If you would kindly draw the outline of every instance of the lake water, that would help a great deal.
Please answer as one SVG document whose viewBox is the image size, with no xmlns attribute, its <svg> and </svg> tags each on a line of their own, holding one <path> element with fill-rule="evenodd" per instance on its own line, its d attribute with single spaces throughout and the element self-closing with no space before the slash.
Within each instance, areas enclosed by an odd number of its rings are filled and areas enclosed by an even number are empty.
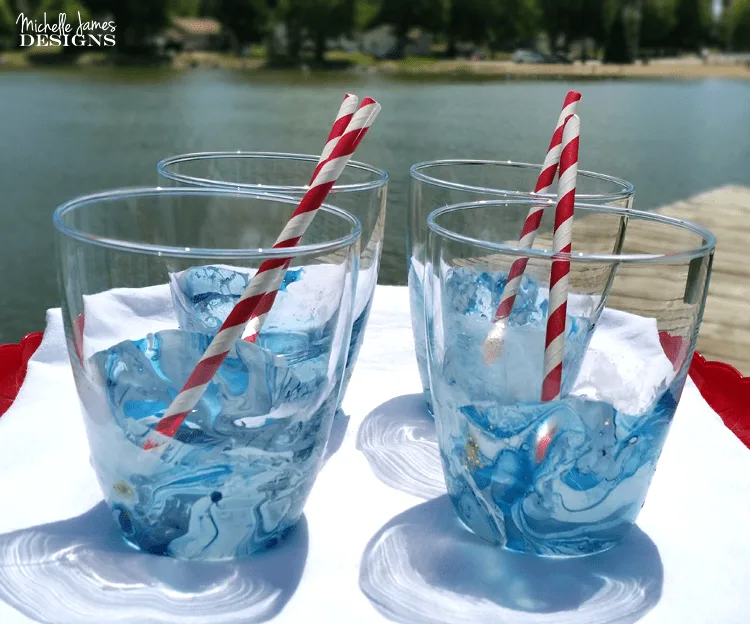
<svg viewBox="0 0 750 624">
<path fill-rule="evenodd" d="M 43 329 L 45 308 L 59 305 L 51 216 L 56 205 L 77 195 L 119 186 L 156 184 L 155 163 L 164 156 L 181 152 L 241 149 L 319 153 L 342 93 L 348 90 L 377 98 L 385 107 L 375 127 L 357 153 L 357 158 L 386 169 L 392 174 L 381 283 L 405 283 L 404 237 L 409 165 L 418 161 L 439 158 L 493 158 L 541 162 L 565 91 L 571 87 L 583 91 L 581 167 L 620 176 L 636 184 L 636 208 L 650 209 L 726 183 L 750 183 L 750 82 L 711 80 L 683 82 L 465 82 L 455 81 L 407 82 L 375 75 L 330 75 L 246 74 L 205 70 L 182 73 L 131 69 L 0 72 L 0 251 L 3 269 L 0 343 L 16 341 L 26 332 Z"/>
</svg>

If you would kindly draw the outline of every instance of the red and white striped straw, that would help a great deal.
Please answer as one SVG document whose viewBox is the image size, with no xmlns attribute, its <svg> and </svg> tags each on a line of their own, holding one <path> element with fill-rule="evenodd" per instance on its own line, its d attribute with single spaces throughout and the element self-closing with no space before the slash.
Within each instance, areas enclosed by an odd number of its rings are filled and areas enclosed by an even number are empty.
<svg viewBox="0 0 750 624">
<path fill-rule="evenodd" d="M 553 237 L 553 253 L 558 254 L 569 254 L 565 257 L 553 256 L 550 277 L 549 306 L 546 333 L 546 342 L 544 358 L 544 374 L 541 401 L 559 400 L 561 393 L 562 372 L 570 267 L 570 255 L 572 248 L 572 236 L 579 152 L 580 120 L 576 114 L 569 119 L 564 128 L 559 173 L 558 194 Z"/>
<path fill-rule="evenodd" d="M 350 144 L 339 149 L 335 146 L 328 159 L 317 166 L 310 184 L 311 189 L 317 184 L 324 164 L 327 168 L 332 159 L 345 157 L 346 161 L 341 165 L 341 169 L 320 200 L 320 204 L 334 185 L 343 170 L 380 110 L 380 105 L 370 98 L 365 98 L 360 107 L 351 117 L 345 132 L 337 139 L 337 144 L 346 142 Z M 277 295 L 284 274 L 292 259 L 288 258 L 284 265 L 278 285 L 267 293 L 257 305 L 248 323 L 248 332 L 244 339 L 249 342 L 255 341 L 269 313 Z M 296 246 L 315 214 L 308 217 L 306 224 L 297 238 L 293 240 L 289 237 L 295 235 L 295 227 L 292 222 L 299 210 L 299 207 L 292 216 L 275 243 L 274 248 L 283 248 Z"/>
<path fill-rule="evenodd" d="M 312 183 L 319 170 L 322 165 L 331 155 L 334 149 L 342 137 L 351 121 L 353 116 L 357 109 L 359 104 L 359 98 L 355 95 L 347 93 L 345 96 L 328 136 L 327 141 L 312 175 L 310 183 Z M 251 342 L 255 341 L 260 330 L 261 321 L 257 329 L 244 338 L 245 341 Z M 265 301 L 260 305 L 265 305 L 270 309 L 276 296 L 275 292 L 265 295 L 273 298 L 269 301 Z"/>
<path fill-rule="evenodd" d="M 293 257 L 265 260 L 222 325 L 179 393 L 172 402 L 149 436 L 144 446 L 146 450 L 161 446 L 164 440 L 158 436 L 173 437 L 186 418 L 196 405 L 237 339 L 244 333 L 246 326 L 250 325 L 251 333 L 249 340 L 258 333 L 272 305 L 287 269 Z M 327 160 L 318 168 L 308 190 L 275 243 L 273 248 L 291 248 L 296 246 L 351 157 L 356 147 L 374 121 L 381 108 L 372 98 L 365 98 Z"/>
<path fill-rule="evenodd" d="M 319 165 L 329 158 L 341 137 L 345 132 L 359 104 L 359 98 L 355 95 L 347 93 L 345 96 L 330 132 L 326 143 L 319 159 L 318 164 Z M 313 174 L 311 179 L 315 179 Z"/>
<path fill-rule="evenodd" d="M 510 316 L 529 258 L 521 257 L 512 263 L 508 276 L 508 280 L 504 289 L 496 312 L 493 326 L 484 343 L 484 359 L 490 365 L 501 353 L 506 321 Z M 569 91 L 565 98 L 563 107 L 538 179 L 534 190 L 535 194 L 548 194 L 553 184 L 561 154 L 563 129 L 568 119 L 575 114 L 582 96 L 579 92 Z M 545 205 L 539 204 L 531 207 L 522 229 L 518 245 L 522 248 L 531 248 L 541 223 Z"/>
</svg>

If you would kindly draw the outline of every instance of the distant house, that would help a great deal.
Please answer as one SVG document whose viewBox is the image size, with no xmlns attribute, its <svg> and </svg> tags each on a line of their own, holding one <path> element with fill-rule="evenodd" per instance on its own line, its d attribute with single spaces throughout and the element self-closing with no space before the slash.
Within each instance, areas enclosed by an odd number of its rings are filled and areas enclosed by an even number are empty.
<svg viewBox="0 0 750 624">
<path fill-rule="evenodd" d="M 392 25 L 385 24 L 364 32 L 361 36 L 361 50 L 377 58 L 392 58 L 396 56 L 397 50 L 397 39 Z M 410 30 L 407 36 L 408 40 L 404 52 L 406 56 L 430 56 L 433 42 L 433 35 L 417 28 Z"/>
<path fill-rule="evenodd" d="M 280 23 L 273 26 L 270 36 L 270 41 L 274 49 L 281 50 L 287 50 L 288 41 L 286 24 Z"/>
<path fill-rule="evenodd" d="M 394 28 L 390 25 L 382 25 L 364 32 L 361 36 L 361 50 L 365 53 L 377 58 L 385 58 L 394 54 L 396 50 L 396 38 L 393 32 Z"/>
<path fill-rule="evenodd" d="M 432 47 L 434 43 L 434 38 L 432 34 L 419 28 L 412 28 L 408 34 L 408 41 L 405 50 L 405 54 L 408 56 L 430 56 L 432 53 Z"/>
<path fill-rule="evenodd" d="M 166 48 L 177 49 L 185 51 L 212 50 L 222 49 L 225 45 L 226 39 L 221 24 L 213 18 L 173 18 L 171 27 L 164 33 L 164 44 Z"/>
<path fill-rule="evenodd" d="M 341 35 L 337 37 L 328 39 L 327 44 L 327 49 L 337 50 L 341 50 L 345 52 L 352 53 L 360 51 L 360 46 L 357 40 L 345 35 Z"/>
</svg>

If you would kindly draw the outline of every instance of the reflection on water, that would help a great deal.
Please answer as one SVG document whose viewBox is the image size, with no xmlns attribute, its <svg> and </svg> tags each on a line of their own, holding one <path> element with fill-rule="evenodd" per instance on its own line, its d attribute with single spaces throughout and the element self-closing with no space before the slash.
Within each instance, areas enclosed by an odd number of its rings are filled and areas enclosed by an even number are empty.
<svg viewBox="0 0 750 624">
<path fill-rule="evenodd" d="M 503 623 L 602 624 L 635 622 L 653 608 L 660 598 L 663 584 L 663 569 L 657 546 L 635 526 L 619 545 L 606 552 L 586 557 L 567 559 L 544 558 L 509 552 L 493 546 L 466 530 L 457 518 L 448 497 L 442 496 L 417 506 L 394 518 L 372 538 L 361 559 L 360 587 L 376 608 L 385 616 L 404 624 L 499 624 Z"/>
<path fill-rule="evenodd" d="M 274 617 L 288 601 L 298 585 L 307 556 L 308 544 L 307 526 L 304 517 L 290 536 L 273 549 L 236 562 L 189 562 L 141 553 L 125 545 L 118 533 L 105 504 L 100 503 L 85 514 L 72 519 L 0 535 L 0 598 L 31 619 L 52 624 L 98 624 L 110 622 L 206 623 L 262 622 Z"/>
<path fill-rule="evenodd" d="M 7 266 L 14 257 L 25 261 L 3 276 L 4 313 L 0 323 L 0 343 L 18 339 L 26 332 L 42 329 L 44 308 L 58 305 L 51 214 L 56 205 L 77 195 L 112 187 L 156 184 L 155 162 L 167 155 L 195 151 L 244 149 L 319 153 L 343 93 L 347 90 L 376 97 L 384 106 L 376 128 L 357 152 L 357 158 L 388 169 L 391 174 L 381 283 L 405 283 L 404 239 L 409 165 L 418 161 L 439 158 L 494 158 L 541 162 L 565 92 L 571 87 L 583 91 L 581 167 L 618 175 L 636 184 L 636 207 L 650 209 L 729 182 L 750 183 L 749 116 L 750 82 L 719 80 L 625 82 L 512 81 L 415 83 L 366 74 L 304 75 L 289 73 L 259 75 L 205 70 L 182 72 L 106 68 L 82 70 L 0 72 L 3 113 L 0 117 L 0 198 L 0 248 Z"/>
</svg>

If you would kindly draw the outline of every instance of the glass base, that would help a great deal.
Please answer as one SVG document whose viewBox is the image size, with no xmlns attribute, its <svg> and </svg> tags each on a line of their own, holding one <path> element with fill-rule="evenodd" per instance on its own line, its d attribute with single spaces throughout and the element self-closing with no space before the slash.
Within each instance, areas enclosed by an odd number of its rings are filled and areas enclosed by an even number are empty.
<svg viewBox="0 0 750 624">
<path fill-rule="evenodd" d="M 500 544 L 474 531 L 465 522 L 459 515 L 458 520 L 464 529 L 488 543 L 495 545 L 499 549 L 511 553 L 544 559 L 555 560 L 581 559 L 607 552 L 621 543 L 622 539 L 615 541 L 611 541 L 603 544 L 600 548 L 584 552 L 558 553 L 542 552 L 529 549 L 523 549 L 515 548 L 508 543 Z M 628 530 L 623 533 L 623 539 L 633 525 L 631 525 Z"/>
<path fill-rule="evenodd" d="M 256 542 L 257 548 L 242 553 L 224 557 L 205 557 L 201 556 L 193 557 L 185 557 L 165 551 L 155 552 L 144 549 L 134 542 L 129 539 L 120 531 L 117 531 L 125 545 L 134 550 L 150 555 L 161 556 L 175 560 L 186 561 L 199 561 L 212 562 L 229 561 L 245 559 L 255 555 L 259 555 L 275 548 L 287 540 L 297 529 L 299 522 L 283 530 L 280 534 L 272 537 L 260 544 Z"/>
</svg>

